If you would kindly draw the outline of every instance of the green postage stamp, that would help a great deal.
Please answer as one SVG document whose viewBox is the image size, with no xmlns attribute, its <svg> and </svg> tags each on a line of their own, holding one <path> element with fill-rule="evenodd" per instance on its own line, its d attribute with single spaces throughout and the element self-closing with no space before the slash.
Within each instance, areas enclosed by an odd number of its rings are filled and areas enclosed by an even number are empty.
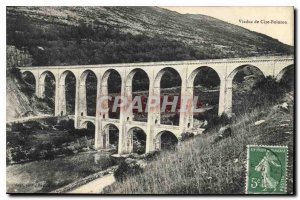
<svg viewBox="0 0 300 200">
<path fill-rule="evenodd" d="M 246 191 L 247 194 L 285 194 L 286 192 L 287 163 L 288 157 L 288 147 L 284 146 L 273 146 L 251 145 L 247 145 L 247 168 Z"/>
</svg>

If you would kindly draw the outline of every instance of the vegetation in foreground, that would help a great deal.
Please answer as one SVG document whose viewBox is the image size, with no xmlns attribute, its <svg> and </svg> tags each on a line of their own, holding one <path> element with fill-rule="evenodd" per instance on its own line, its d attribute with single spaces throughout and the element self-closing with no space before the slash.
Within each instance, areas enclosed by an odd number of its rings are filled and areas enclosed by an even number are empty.
<svg viewBox="0 0 300 200">
<path fill-rule="evenodd" d="M 60 119 L 56 117 L 46 119 L 21 123 L 7 124 L 7 164 L 12 164 L 40 160 L 51 160 L 58 157 L 75 154 L 79 152 L 94 150 L 94 130 L 86 129 L 74 129 L 74 121 L 72 120 Z"/>
<path fill-rule="evenodd" d="M 99 152 L 93 152 L 91 153 L 83 153 L 72 156 L 68 156 L 63 158 L 59 158 L 52 160 L 46 160 L 38 161 L 22 164 L 8 166 L 6 170 L 7 175 L 6 186 L 8 193 L 39 193 L 50 192 L 61 187 L 92 174 L 106 169 L 109 167 L 114 165 L 114 162 L 109 153 Z"/>
<path fill-rule="evenodd" d="M 247 111 L 251 108 L 252 110 L 240 115 L 234 119 L 231 125 L 232 131 L 232 136 L 212 144 L 222 123 L 219 123 L 205 134 L 183 143 L 174 151 L 163 152 L 153 161 L 148 163 L 143 173 L 131 174 L 117 182 L 106 188 L 102 193 L 125 194 L 241 194 L 245 193 L 247 145 L 281 145 L 288 146 L 289 152 L 287 187 L 287 193 L 292 195 L 294 186 L 293 179 L 293 158 L 294 128 L 293 124 L 294 116 L 294 107 L 293 92 L 287 93 L 284 89 L 276 95 L 273 92 L 273 87 L 286 88 L 281 84 L 276 84 L 274 79 L 268 78 L 263 82 L 259 82 L 261 91 L 257 88 L 253 90 L 265 97 L 257 100 L 260 105 L 255 108 L 251 101 L 245 102 L 249 105 L 243 105 Z M 288 105 L 288 109 L 284 109 L 279 105 L 285 101 Z M 266 120 L 263 124 L 255 125 L 255 121 Z M 259 93 L 263 91 L 267 92 L 265 94 Z"/>
<path fill-rule="evenodd" d="M 269 145 L 287 145 L 289 148 L 289 161 L 287 187 L 288 193 L 292 193 L 293 189 L 293 108 L 290 108 L 288 113 L 273 108 L 270 112 L 258 110 L 255 110 L 236 121 L 232 127 L 233 133 L 232 137 L 227 138 L 213 145 L 211 143 L 216 135 L 217 129 L 214 130 L 201 137 L 198 137 L 183 144 L 175 151 L 162 153 L 155 161 L 149 163 L 144 172 L 127 178 L 125 181 L 116 183 L 106 188 L 105 193 L 124 194 L 242 194 L 245 192 L 246 164 L 246 146 L 250 144 Z M 267 121 L 259 126 L 254 126 L 254 122 L 262 119 Z"/>
</svg>

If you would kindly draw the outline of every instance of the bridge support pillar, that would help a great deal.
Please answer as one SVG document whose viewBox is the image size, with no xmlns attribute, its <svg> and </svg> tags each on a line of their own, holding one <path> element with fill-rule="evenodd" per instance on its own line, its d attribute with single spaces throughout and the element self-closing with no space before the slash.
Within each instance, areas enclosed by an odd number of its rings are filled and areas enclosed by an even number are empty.
<svg viewBox="0 0 300 200">
<path fill-rule="evenodd" d="M 59 106 L 59 100 L 60 96 L 59 98 L 60 93 L 59 88 L 59 77 L 55 77 L 56 84 L 55 85 L 55 116 L 59 116 L 60 115 Z"/>
<path fill-rule="evenodd" d="M 147 133 L 146 142 L 146 153 L 148 153 L 155 150 L 155 133 L 154 129 L 156 124 L 160 124 L 160 103 L 157 104 L 157 106 L 153 107 L 150 106 L 150 101 L 156 99 L 156 101 L 159 100 L 160 96 L 160 89 L 154 87 L 154 77 L 150 78 L 149 76 L 149 93 L 147 105 L 148 106 L 147 109 L 148 114 L 147 121 L 147 130 L 146 135 Z"/>
<path fill-rule="evenodd" d="M 218 114 L 220 117 L 223 113 L 227 114 L 231 114 L 232 112 L 232 79 L 226 79 L 224 76 L 220 81 L 220 86 L 219 103 L 219 107 Z"/>
<path fill-rule="evenodd" d="M 74 116 L 75 114 L 74 121 L 74 128 L 76 129 L 80 127 L 80 121 L 79 117 L 80 119 L 79 110 L 79 84 L 80 84 L 79 77 L 76 77 L 75 95 L 75 111 Z"/>
<path fill-rule="evenodd" d="M 119 133 L 118 154 L 124 154 L 129 153 L 129 146 L 127 142 L 128 137 L 128 133 L 126 131 L 126 115 L 128 114 L 127 111 L 127 106 L 125 107 L 124 105 L 120 107 L 120 120 Z M 125 86 L 125 71 L 121 74 L 121 81 L 122 79 L 121 86 L 121 92 L 120 97 L 124 100 L 126 96 L 125 93 L 126 93 Z M 130 95 L 132 95 L 131 93 Z"/>
<path fill-rule="evenodd" d="M 226 79 L 227 78 L 223 77 L 221 78 L 220 79 L 220 83 L 219 98 L 219 104 L 218 115 L 221 116 L 223 112 L 224 113 L 225 113 L 226 101 Z"/>
<path fill-rule="evenodd" d="M 57 100 L 58 104 L 57 103 L 58 107 L 58 115 L 61 116 L 65 115 L 66 113 L 66 97 L 65 88 L 65 84 L 64 80 L 60 80 L 58 86 L 57 91 L 58 89 L 58 96 Z"/>
<path fill-rule="evenodd" d="M 180 114 L 179 120 L 179 124 L 180 134 L 182 133 L 188 128 L 188 123 L 190 123 L 189 125 L 191 125 L 191 123 L 189 122 L 190 116 L 191 114 L 192 116 L 191 107 L 192 109 L 193 93 L 192 88 L 187 88 L 187 81 L 185 71 L 184 71 L 182 75 L 181 93 L 180 94 L 181 96 L 179 100 L 180 101 L 180 105 L 179 116 Z M 189 101 L 186 100 L 191 100 L 191 102 Z"/>
<path fill-rule="evenodd" d="M 228 79 L 226 83 L 226 91 L 225 95 L 226 93 L 225 102 L 225 113 L 227 114 L 231 114 L 232 112 L 232 85 L 233 81 L 232 79 Z"/>
<path fill-rule="evenodd" d="M 94 146 L 95 144 L 95 149 L 99 149 L 103 148 L 103 140 L 104 140 L 102 132 L 102 118 L 103 114 L 101 108 L 101 104 L 100 100 L 103 95 L 102 94 L 102 90 L 104 90 L 104 88 L 102 88 L 102 81 L 100 75 L 97 74 L 97 96 L 96 105 L 96 109 L 95 130 L 95 141 Z"/>
<path fill-rule="evenodd" d="M 45 87 L 44 83 L 39 83 L 38 86 L 38 93 L 37 97 L 41 98 L 45 98 Z"/>
</svg>

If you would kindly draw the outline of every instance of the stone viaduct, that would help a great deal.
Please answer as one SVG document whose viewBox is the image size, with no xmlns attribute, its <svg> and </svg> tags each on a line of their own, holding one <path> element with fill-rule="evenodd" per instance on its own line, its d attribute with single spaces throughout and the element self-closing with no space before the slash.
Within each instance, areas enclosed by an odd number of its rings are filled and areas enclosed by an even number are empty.
<svg viewBox="0 0 300 200">
<path fill-rule="evenodd" d="M 95 147 L 99 149 L 108 147 L 108 134 L 105 128 L 110 124 L 115 125 L 119 130 L 119 141 L 118 154 L 131 153 L 134 146 L 131 131 L 134 128 L 139 128 L 143 130 L 146 135 L 146 152 L 150 152 L 156 149 L 160 149 L 160 135 L 165 131 L 171 131 L 178 139 L 181 133 L 193 128 L 193 116 L 189 109 L 187 112 L 181 112 L 179 126 L 167 125 L 160 124 L 160 107 L 148 111 L 148 117 L 147 122 L 134 121 L 130 112 L 120 111 L 120 119 L 110 119 L 107 113 L 99 112 L 98 104 L 97 102 L 96 116 L 87 116 L 86 95 L 86 79 L 88 72 L 92 71 L 97 76 L 97 99 L 108 94 L 108 78 L 113 70 L 119 73 L 121 80 L 121 96 L 132 97 L 132 80 L 134 75 L 138 70 L 142 70 L 148 75 L 149 81 L 149 97 L 157 95 L 160 96 L 160 81 L 165 72 L 171 69 L 176 70 L 181 78 L 181 95 L 193 96 L 194 79 L 199 71 L 202 67 L 208 67 L 214 70 L 218 75 L 220 79 L 220 85 L 219 104 L 218 111 L 219 115 L 223 113 L 231 113 L 232 105 L 232 85 L 233 79 L 237 72 L 246 66 L 250 66 L 258 70 L 264 76 L 272 76 L 280 80 L 283 75 L 288 69 L 294 65 L 294 58 L 290 56 L 275 56 L 270 57 L 257 57 L 226 59 L 183 61 L 157 62 L 116 64 L 83 65 L 67 66 L 54 66 L 24 67 L 20 68 L 22 73 L 32 73 L 36 81 L 36 95 L 41 98 L 44 98 L 45 84 L 45 78 L 47 73 L 51 73 L 55 78 L 55 116 L 66 115 L 66 106 L 65 79 L 68 73 L 73 73 L 76 79 L 75 115 L 74 116 L 75 128 L 82 128 L 89 121 L 95 124 Z"/>
</svg>

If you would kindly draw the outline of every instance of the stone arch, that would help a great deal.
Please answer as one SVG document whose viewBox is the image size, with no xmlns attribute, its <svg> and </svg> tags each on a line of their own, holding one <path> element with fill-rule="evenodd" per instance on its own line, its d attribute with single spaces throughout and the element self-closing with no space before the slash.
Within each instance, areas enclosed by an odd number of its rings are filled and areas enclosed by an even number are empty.
<svg viewBox="0 0 300 200">
<path fill-rule="evenodd" d="M 202 69 L 207 68 L 208 68 L 213 71 L 217 74 L 219 80 L 220 80 L 220 76 L 221 77 L 217 71 L 213 68 L 208 66 L 201 66 L 192 71 L 187 80 L 187 87 L 193 87 L 195 79 L 198 74 Z"/>
<path fill-rule="evenodd" d="M 149 89 L 150 81 L 149 76 L 146 71 L 140 68 L 136 68 L 132 70 L 131 70 L 129 74 L 127 76 L 125 80 L 125 92 L 128 102 L 132 102 L 137 95 L 139 99 L 140 97 L 140 102 L 138 102 L 134 105 L 132 106 L 136 106 L 137 103 L 141 103 L 142 109 L 142 113 L 141 111 L 137 109 L 133 109 L 129 110 L 128 116 L 128 120 L 135 121 L 140 121 L 147 122 L 148 113 L 149 112 L 145 111 L 148 97 L 149 95 Z M 140 84 L 138 86 L 142 87 L 137 89 L 137 84 Z M 139 83 L 137 77 L 140 78 L 140 79 Z M 137 83 L 133 82 L 135 82 L 135 79 Z M 140 80 L 144 79 L 143 81 Z"/>
<path fill-rule="evenodd" d="M 160 83 L 163 76 L 167 71 L 173 71 L 177 73 L 179 76 L 181 81 L 182 79 L 182 77 L 181 77 L 179 72 L 174 68 L 170 67 L 166 67 L 166 68 L 161 69 L 157 74 L 154 80 L 154 87 L 156 88 L 160 88 Z"/>
<path fill-rule="evenodd" d="M 258 77 L 265 78 L 265 76 L 264 72 L 257 67 L 253 65 L 246 64 L 237 67 L 229 74 L 226 80 L 226 109 L 226 113 L 239 112 L 240 108 L 238 104 L 236 103 L 233 104 L 233 95 L 234 97 L 233 84 L 234 80 L 236 80 L 238 82 L 246 80 L 245 77 L 247 76 L 236 77 L 236 76 L 239 72 L 243 72 L 241 71 L 248 68 L 246 68 L 247 66 L 250 71 L 255 71 L 258 76 L 251 75 L 247 77 L 250 78 L 256 78 Z M 244 108 L 241 108 L 243 112 L 245 111 Z M 244 79 L 242 80 L 238 80 L 242 78 Z M 236 97 L 240 97 L 238 94 Z M 233 110 L 233 105 L 235 106 Z"/>
<path fill-rule="evenodd" d="M 193 98 L 192 106 L 189 110 L 192 112 L 189 114 L 189 118 L 187 122 L 187 128 L 194 127 L 198 127 L 202 125 L 204 121 L 208 119 L 208 116 L 213 115 L 217 116 L 218 112 L 220 91 L 220 87 L 221 79 L 219 73 L 215 69 L 208 66 L 201 66 L 190 72 L 192 73 L 188 76 L 187 83 L 187 94 Z M 194 113 L 192 108 L 196 107 L 195 109 L 199 110 L 199 112 Z M 197 86 L 202 86 L 200 87 Z"/>
<path fill-rule="evenodd" d="M 158 150 L 174 150 L 176 147 L 179 141 L 175 134 L 173 132 L 166 130 L 165 130 L 158 133 L 155 138 L 155 149 Z"/>
<path fill-rule="evenodd" d="M 278 73 L 276 77 L 276 81 L 279 82 L 286 87 L 286 89 L 290 91 L 294 91 L 295 89 L 295 83 L 296 85 L 295 78 L 295 71 L 294 64 L 293 64 L 284 68 Z"/>
<path fill-rule="evenodd" d="M 288 71 L 294 68 L 294 64 L 290 64 L 292 65 L 289 65 L 285 67 L 275 76 L 277 81 L 281 81 L 281 80 L 287 71 Z"/>
<path fill-rule="evenodd" d="M 37 78 L 34 73 L 33 73 L 30 71 L 25 71 L 23 72 L 22 73 L 22 78 L 27 85 L 28 87 L 28 91 L 32 94 L 36 93 L 37 91 Z"/>
<path fill-rule="evenodd" d="M 106 99 L 100 102 L 102 103 L 101 108 L 110 110 L 106 113 L 101 113 L 102 116 L 105 116 L 105 118 L 109 118 L 118 119 L 120 118 L 120 112 L 119 107 L 116 112 L 114 111 L 113 113 L 112 108 L 112 107 L 114 100 L 114 95 L 120 95 L 121 91 L 122 83 L 122 77 L 120 73 L 117 70 L 113 69 L 109 69 L 105 71 L 102 77 L 101 84 L 101 96 L 103 97 L 112 96 L 112 98 L 110 100 Z M 113 80 L 108 80 L 111 78 L 113 78 Z M 115 82 L 119 82 L 119 86 L 118 83 Z M 115 86 L 118 85 L 118 87 Z"/>
<path fill-rule="evenodd" d="M 39 87 L 40 97 L 45 99 L 47 102 L 48 106 L 54 109 L 55 105 L 55 101 L 56 83 L 56 78 L 54 74 L 50 71 L 46 70 L 40 75 L 39 80 Z"/>
<path fill-rule="evenodd" d="M 157 74 L 154 80 L 154 96 L 158 97 L 160 102 L 159 106 L 154 110 L 156 116 L 155 119 L 156 121 L 162 124 L 166 124 L 170 125 L 170 124 L 178 126 L 179 125 L 180 117 L 178 112 L 176 111 L 179 109 L 178 105 L 180 105 L 181 88 L 182 84 L 182 78 L 179 72 L 174 68 L 170 67 L 166 67 L 166 68 L 161 69 Z M 173 101 L 176 96 L 178 97 L 178 100 L 175 113 L 171 111 L 170 113 L 169 111 L 172 106 L 167 107 L 166 109 L 162 107 L 163 98 L 162 91 L 161 93 L 162 88 L 168 88 L 163 86 L 162 85 L 162 81 L 165 82 L 167 81 L 163 80 L 164 76 L 168 74 L 166 73 L 172 73 L 175 77 L 177 81 L 177 84 L 175 81 L 175 85 L 179 88 L 173 88 L 174 92 L 174 95 L 168 95 L 168 102 Z M 170 120 L 167 118 L 163 119 L 162 114 L 163 112 L 165 113 L 169 112 L 168 113 L 175 116 Z M 169 84 L 174 84 L 170 82 L 169 82 Z M 167 93 L 171 93 L 169 92 L 164 92 Z"/>
<path fill-rule="evenodd" d="M 137 126 L 130 128 L 127 133 L 128 139 L 128 143 L 129 153 L 135 153 L 142 154 L 146 153 L 146 147 L 147 135 L 145 131 L 141 128 Z"/>
<path fill-rule="evenodd" d="M 104 126 L 101 133 L 103 137 L 103 146 L 105 149 L 109 148 L 113 148 L 118 151 L 119 145 L 119 129 L 115 124 L 111 123 L 109 123 Z"/>
<path fill-rule="evenodd" d="M 87 125 L 90 123 L 94 125 L 95 127 L 95 122 L 92 120 L 87 120 L 89 119 L 81 121 L 80 126 L 80 128 L 87 128 Z"/>
<path fill-rule="evenodd" d="M 246 67 L 250 67 L 259 73 L 261 73 L 259 74 L 265 77 L 265 75 L 263 71 L 257 67 L 253 65 L 247 64 L 243 65 L 241 65 L 237 67 L 233 70 L 231 71 L 227 77 L 227 80 L 233 80 L 238 72 L 244 68 Z"/>
<path fill-rule="evenodd" d="M 97 77 L 95 72 L 91 70 L 88 69 L 81 73 L 80 77 L 79 78 L 79 93 L 78 97 L 79 103 L 79 115 L 82 116 L 95 116 L 96 114 L 97 86 Z M 89 87 L 86 86 L 88 85 Z"/>
<path fill-rule="evenodd" d="M 60 74 L 59 78 L 60 98 L 61 98 L 60 102 L 61 106 L 60 115 L 71 114 L 75 114 L 75 110 L 76 86 L 77 83 L 75 74 L 73 72 L 69 70 L 65 70 Z M 68 81 L 72 82 L 68 84 L 65 83 Z"/>
<path fill-rule="evenodd" d="M 82 130 L 82 132 L 87 140 L 87 145 L 89 146 L 93 146 L 95 143 L 95 131 L 96 129 L 95 122 L 91 120 L 86 120 L 82 122 L 81 123 L 81 124 L 79 128 L 83 129 L 87 129 L 86 130 Z"/>
</svg>

